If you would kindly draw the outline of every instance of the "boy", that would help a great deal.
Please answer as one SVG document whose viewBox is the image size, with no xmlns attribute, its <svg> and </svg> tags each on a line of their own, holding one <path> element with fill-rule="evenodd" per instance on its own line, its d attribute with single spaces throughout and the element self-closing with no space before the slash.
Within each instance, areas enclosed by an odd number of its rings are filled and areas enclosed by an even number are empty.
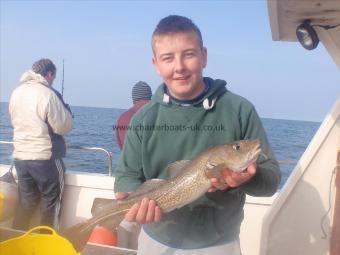
<svg viewBox="0 0 340 255">
<path fill-rule="evenodd" d="M 232 93 L 225 88 L 226 82 L 222 80 L 214 80 L 203 76 L 203 70 L 207 63 L 207 50 L 204 46 L 200 30 L 189 18 L 172 15 L 161 20 L 152 35 L 153 64 L 164 82 L 158 89 L 150 102 L 135 115 L 131 122 L 133 129 L 128 131 L 124 148 L 116 170 L 115 192 L 118 199 L 126 197 L 129 192 L 133 191 L 147 179 L 166 178 L 166 168 L 170 163 L 180 160 L 192 159 L 202 151 L 212 146 L 244 139 L 260 139 L 262 152 L 268 157 L 261 158 L 238 175 L 225 168 L 224 175 L 226 184 L 220 183 L 215 179 L 211 179 L 212 187 L 207 194 L 196 201 L 179 209 L 163 215 L 155 202 L 146 198 L 139 204 L 134 205 L 124 219 L 144 224 L 139 239 L 138 254 L 240 254 L 239 239 L 240 224 L 243 218 L 243 208 L 246 194 L 257 196 L 270 196 L 276 192 L 280 181 L 280 170 L 268 143 L 264 129 L 254 107 L 245 99 Z"/>
</svg>

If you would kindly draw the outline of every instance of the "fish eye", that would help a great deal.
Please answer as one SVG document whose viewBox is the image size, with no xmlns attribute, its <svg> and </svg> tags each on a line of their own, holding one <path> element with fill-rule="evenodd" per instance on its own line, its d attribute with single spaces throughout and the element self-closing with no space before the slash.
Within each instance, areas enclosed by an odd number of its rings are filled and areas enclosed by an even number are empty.
<svg viewBox="0 0 340 255">
<path fill-rule="evenodd" d="M 234 150 L 238 151 L 240 149 L 240 145 L 239 144 L 235 144 L 232 146 Z"/>
</svg>

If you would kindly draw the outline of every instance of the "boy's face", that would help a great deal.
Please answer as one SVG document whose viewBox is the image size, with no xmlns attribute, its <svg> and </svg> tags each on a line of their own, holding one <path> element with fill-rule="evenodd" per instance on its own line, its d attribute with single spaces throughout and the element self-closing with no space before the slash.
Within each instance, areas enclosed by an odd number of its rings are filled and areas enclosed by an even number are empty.
<svg viewBox="0 0 340 255">
<path fill-rule="evenodd" d="M 207 52 L 206 48 L 201 48 L 199 42 L 198 38 L 195 32 L 189 32 L 187 33 L 178 33 L 166 35 L 155 36 L 153 39 L 153 48 L 154 52 L 153 63 L 158 73 L 161 77 L 166 85 L 171 95 L 176 98 L 182 100 L 189 100 L 198 96 L 204 90 L 204 84 L 202 76 L 203 69 L 207 63 Z"/>
</svg>

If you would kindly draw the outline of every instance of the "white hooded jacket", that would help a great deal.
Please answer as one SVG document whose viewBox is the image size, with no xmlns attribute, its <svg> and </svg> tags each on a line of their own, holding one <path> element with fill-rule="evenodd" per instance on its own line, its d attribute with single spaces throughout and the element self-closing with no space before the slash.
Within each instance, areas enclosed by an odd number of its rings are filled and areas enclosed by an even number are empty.
<svg viewBox="0 0 340 255">
<path fill-rule="evenodd" d="M 13 137 L 14 147 L 13 158 L 19 160 L 46 160 L 51 158 L 52 154 L 52 143 L 48 128 L 48 123 L 55 134 L 63 135 L 71 131 L 73 124 L 72 115 L 66 108 L 63 103 L 52 89 L 46 79 L 42 76 L 30 70 L 24 73 L 20 79 L 21 85 L 14 90 L 11 96 L 9 106 L 9 111 L 14 132 Z"/>
</svg>

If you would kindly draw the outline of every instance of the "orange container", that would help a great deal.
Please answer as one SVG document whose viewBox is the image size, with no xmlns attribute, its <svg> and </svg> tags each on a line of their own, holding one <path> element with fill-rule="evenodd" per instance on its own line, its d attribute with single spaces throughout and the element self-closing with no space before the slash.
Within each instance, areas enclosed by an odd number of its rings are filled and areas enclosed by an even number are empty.
<svg viewBox="0 0 340 255">
<path fill-rule="evenodd" d="M 90 243 L 105 244 L 103 245 L 117 246 L 117 235 L 116 233 L 101 226 L 98 226 L 94 228 L 88 241 Z"/>
</svg>

